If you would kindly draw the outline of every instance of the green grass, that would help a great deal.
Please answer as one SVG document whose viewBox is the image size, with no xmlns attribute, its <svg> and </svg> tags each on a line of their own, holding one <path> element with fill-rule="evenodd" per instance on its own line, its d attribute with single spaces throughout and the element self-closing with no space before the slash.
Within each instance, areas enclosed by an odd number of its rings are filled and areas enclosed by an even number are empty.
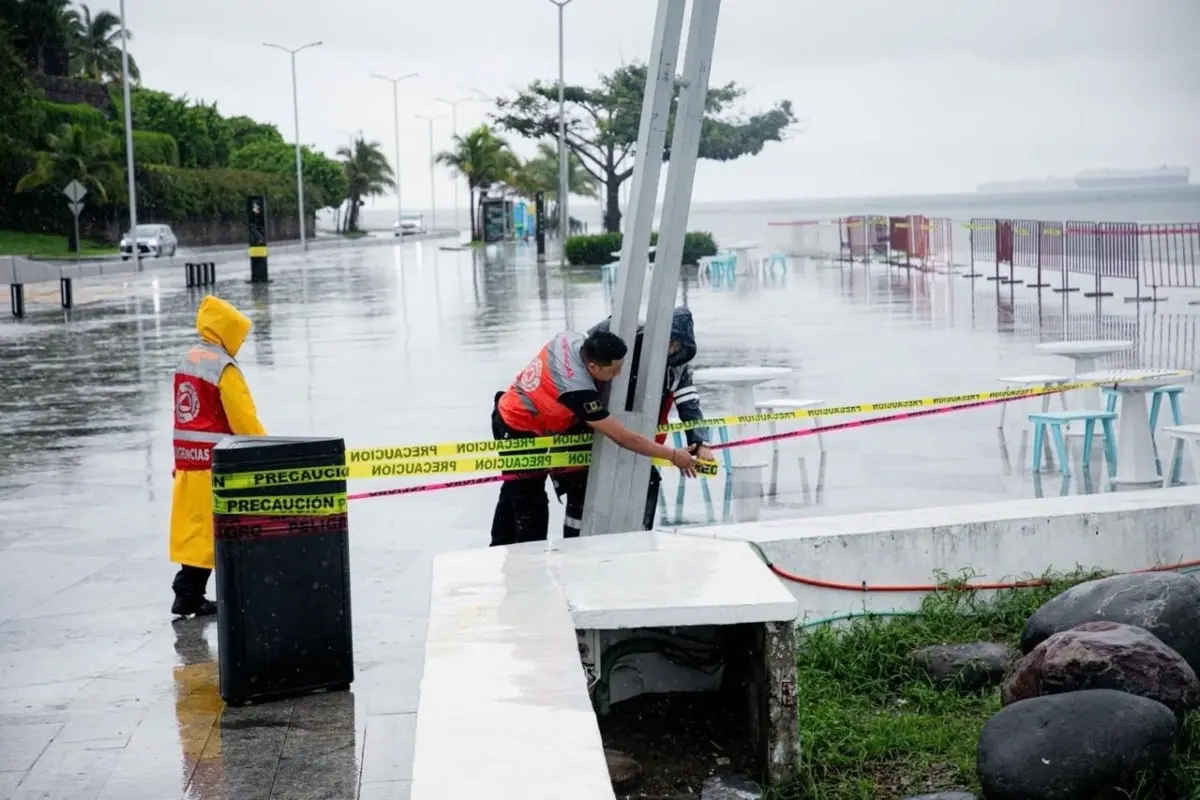
<svg viewBox="0 0 1200 800">
<path fill-rule="evenodd" d="M 802 766 L 797 785 L 775 793 L 778 800 L 878 800 L 954 789 L 979 792 L 975 771 L 976 746 L 983 723 L 1000 708 L 999 688 L 970 696 L 933 685 L 908 658 L 914 649 L 933 644 L 985 641 L 1005 642 L 1017 647 L 1024 622 L 1044 601 L 1090 576 L 1078 575 L 1056 579 L 1051 587 L 1002 591 L 987 599 L 971 591 L 928 594 L 919 615 L 859 617 L 840 627 L 817 625 L 800 634 L 797 663 Z M 1189 714 L 1163 785 L 1113 797 L 1159 800 L 1200 797 L 1200 714 Z"/>
<path fill-rule="evenodd" d="M 75 256 L 76 254 L 68 249 L 68 240 L 66 236 L 0 230 L 0 255 L 55 257 L 65 258 Z M 112 255 L 118 252 L 118 247 L 84 239 L 82 251 L 78 255 L 85 256 Z"/>
</svg>

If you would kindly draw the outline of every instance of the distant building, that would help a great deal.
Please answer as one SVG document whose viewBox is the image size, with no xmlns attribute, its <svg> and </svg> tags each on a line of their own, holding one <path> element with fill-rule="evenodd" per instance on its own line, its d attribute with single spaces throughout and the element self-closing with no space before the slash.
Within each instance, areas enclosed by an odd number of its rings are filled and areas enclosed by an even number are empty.
<svg viewBox="0 0 1200 800">
<path fill-rule="evenodd" d="M 1130 188 L 1168 186 L 1181 186 L 1189 184 L 1190 170 L 1186 167 L 1169 167 L 1165 165 L 1159 168 L 1120 170 L 1085 170 L 1076 174 L 1075 183 L 1079 189 Z"/>
</svg>

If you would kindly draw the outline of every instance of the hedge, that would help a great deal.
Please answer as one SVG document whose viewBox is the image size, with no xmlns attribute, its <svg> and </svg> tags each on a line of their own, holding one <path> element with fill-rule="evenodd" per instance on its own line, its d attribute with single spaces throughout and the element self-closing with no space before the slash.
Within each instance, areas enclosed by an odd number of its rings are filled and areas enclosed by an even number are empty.
<svg viewBox="0 0 1200 800">
<path fill-rule="evenodd" d="M 42 100 L 38 102 L 43 114 L 42 134 L 56 132 L 62 124 L 69 124 L 78 125 L 85 128 L 107 128 L 109 124 L 107 116 L 101 111 L 92 106 L 85 104 L 63 104 Z"/>
<path fill-rule="evenodd" d="M 612 254 L 620 251 L 622 244 L 622 234 L 617 232 L 575 236 L 568 238 L 565 249 L 568 261 L 573 265 L 603 265 L 616 260 Z M 683 264 L 697 264 L 702 257 L 716 255 L 717 246 L 710 232 L 688 232 L 685 236 L 682 259 Z M 653 231 L 650 242 L 652 246 L 657 244 L 658 233 Z"/>
<path fill-rule="evenodd" d="M 152 216 L 166 220 L 200 219 L 230 221 L 245 220 L 246 196 L 253 194 L 267 194 L 270 215 L 294 214 L 296 210 L 295 184 L 289 177 L 246 170 L 178 168 L 159 166 L 149 166 L 137 172 L 139 216 L 144 208 Z"/>
<path fill-rule="evenodd" d="M 135 164 L 137 168 L 153 165 L 175 167 L 179 166 L 179 149 L 175 138 L 169 134 L 147 131 L 135 130 L 133 132 Z M 125 153 L 125 140 L 123 134 L 120 139 L 121 143 L 120 151 L 123 158 Z"/>
</svg>

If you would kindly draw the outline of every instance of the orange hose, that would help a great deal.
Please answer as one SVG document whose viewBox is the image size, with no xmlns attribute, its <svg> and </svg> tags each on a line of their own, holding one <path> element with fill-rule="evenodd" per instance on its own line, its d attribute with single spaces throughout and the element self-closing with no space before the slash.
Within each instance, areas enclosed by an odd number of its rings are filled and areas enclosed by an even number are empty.
<svg viewBox="0 0 1200 800">
<path fill-rule="evenodd" d="M 789 572 L 768 561 L 769 569 L 779 577 L 789 581 L 819 588 L 843 591 L 865 592 L 923 592 L 944 591 L 995 590 L 1038 587 L 1049 585 L 1053 582 L 1043 579 L 967 584 L 901 584 L 897 585 L 883 584 L 853 584 L 812 578 Z M 1154 566 L 1119 574 L 1130 574 L 1171 571 L 1193 567 L 1200 567 L 1200 558 L 1169 565 Z"/>
</svg>

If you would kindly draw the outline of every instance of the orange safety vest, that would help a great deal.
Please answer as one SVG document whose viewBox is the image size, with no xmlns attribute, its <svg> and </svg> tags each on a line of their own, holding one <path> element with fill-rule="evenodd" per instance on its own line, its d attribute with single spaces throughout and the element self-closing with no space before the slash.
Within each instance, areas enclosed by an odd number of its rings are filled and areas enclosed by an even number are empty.
<svg viewBox="0 0 1200 800">
<path fill-rule="evenodd" d="M 569 331 L 556 335 L 522 371 L 498 402 L 498 408 L 502 419 L 510 428 L 540 436 L 562 434 L 577 426 L 579 422 L 574 412 L 557 400 L 561 395 L 576 391 L 598 389 L 580 353 L 585 334 Z"/>
<path fill-rule="evenodd" d="M 212 450 L 216 443 L 233 433 L 221 402 L 219 382 L 223 370 L 228 366 L 236 367 L 236 361 L 219 346 L 206 342 L 202 342 L 189 349 L 177 368 L 174 379 L 174 465 L 176 470 L 189 471 L 210 470 L 212 465 Z"/>
</svg>

